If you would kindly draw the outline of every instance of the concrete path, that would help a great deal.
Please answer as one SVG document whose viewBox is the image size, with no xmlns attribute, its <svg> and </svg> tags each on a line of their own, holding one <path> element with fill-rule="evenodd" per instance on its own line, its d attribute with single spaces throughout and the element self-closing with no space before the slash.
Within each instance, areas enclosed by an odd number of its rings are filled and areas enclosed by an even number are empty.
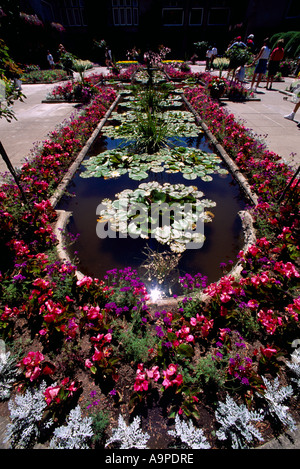
<svg viewBox="0 0 300 469">
<path fill-rule="evenodd" d="M 265 142 L 269 150 L 281 156 L 283 160 L 292 166 L 297 168 L 300 163 L 300 128 L 296 125 L 300 120 L 300 109 L 297 114 L 294 121 L 287 120 L 283 117 L 291 113 L 295 105 L 291 100 L 291 96 L 285 92 L 296 78 L 285 77 L 283 82 L 274 82 L 271 90 L 266 90 L 264 81 L 257 89 L 255 95 L 260 101 L 232 102 L 223 102 L 224 109 L 233 114 L 246 128 L 250 129 L 260 138 Z M 201 65 L 192 66 L 193 71 L 203 71 L 204 67 Z M 219 72 L 214 70 L 213 74 L 219 77 Z M 223 76 L 227 77 L 227 72 L 223 72 Z M 251 83 L 246 83 L 246 89 Z"/>
<path fill-rule="evenodd" d="M 268 148 L 281 156 L 283 160 L 297 168 L 300 163 L 300 129 L 295 121 L 286 120 L 283 116 L 290 113 L 294 107 L 290 96 L 283 93 L 294 79 L 285 77 L 284 82 L 274 83 L 272 91 L 266 90 L 262 85 L 256 94 L 260 101 L 251 101 L 239 103 L 229 102 L 224 102 L 223 106 L 229 113 L 233 113 L 238 120 L 251 130 L 266 143 Z M 17 101 L 13 107 L 17 119 L 9 123 L 4 119 L 0 119 L 0 139 L 14 167 L 20 167 L 35 146 L 47 138 L 48 133 L 53 130 L 76 112 L 76 105 L 69 103 L 60 103 L 52 104 L 42 103 L 46 96 L 57 84 L 47 85 L 35 84 L 31 85 L 23 85 L 22 90 L 27 97 L 23 103 Z M 105 74 L 109 72 L 106 67 L 96 67 L 88 73 L 100 72 Z M 0 157 L 0 173 L 5 172 L 7 168 L 4 162 Z M 193 71 L 204 71 L 204 65 L 191 66 Z M 300 109 L 296 117 L 300 122 Z M 218 71 L 213 73 L 218 76 Z"/>
<path fill-rule="evenodd" d="M 14 167 L 21 167 L 35 145 L 40 143 L 47 138 L 48 133 L 56 128 L 55 127 L 66 119 L 70 117 L 75 110 L 74 104 L 67 103 L 49 104 L 43 104 L 41 101 L 45 99 L 46 95 L 53 89 L 55 85 L 32 84 L 28 85 L 22 85 L 22 91 L 26 98 L 23 102 L 16 101 L 13 107 L 17 120 L 9 122 L 2 118 L 0 121 L 0 139 L 6 152 Z M 0 173 L 7 171 L 7 166 L 1 157 L 0 162 Z"/>
<path fill-rule="evenodd" d="M 287 162 L 296 167 L 300 164 L 300 130 L 296 122 L 286 120 L 283 116 L 290 113 L 294 106 L 289 97 L 281 92 L 285 90 L 293 79 L 287 77 L 284 82 L 274 84 L 272 91 L 267 91 L 262 87 L 258 89 L 257 97 L 262 101 L 240 103 L 224 102 L 224 108 L 235 115 L 246 127 L 253 130 L 255 134 L 264 138 L 268 148 L 281 156 Z M 41 102 L 56 85 L 36 85 L 23 85 L 23 93 L 28 97 L 23 103 L 17 102 L 14 106 L 15 114 L 18 120 L 7 123 L 4 119 L 0 119 L 0 139 L 14 167 L 20 167 L 36 144 L 42 143 L 49 133 L 71 116 L 76 110 L 75 105 L 67 103 L 45 104 Z M 300 449 L 300 444 L 300 428 L 290 436 L 283 436 L 262 446 L 261 449 Z M 3 443 L 5 429 L 9 419 L 0 417 L 0 449 L 7 449 L 8 445 Z M 89 73 L 108 73 L 106 68 L 96 67 Z M 0 174 L 8 170 L 4 162 L 0 158 Z M 203 71 L 204 67 L 200 65 L 192 66 L 193 71 Z M 300 121 L 300 109 L 298 118 Z"/>
<path fill-rule="evenodd" d="M 45 140 L 50 132 L 54 130 L 58 126 L 62 124 L 78 111 L 78 106 L 73 103 L 42 103 L 53 88 L 64 82 L 53 84 L 26 84 L 22 85 L 22 91 L 26 98 L 23 102 L 18 101 L 14 104 L 13 109 L 17 120 L 13 120 L 9 123 L 4 119 L 0 119 L 0 140 L 13 166 L 18 168 L 22 166 L 27 158 L 31 156 L 31 151 Z M 99 72 L 104 74 L 108 73 L 107 68 L 96 67 L 86 73 L 86 75 Z M 7 171 L 7 166 L 0 156 L 0 174 Z"/>
</svg>

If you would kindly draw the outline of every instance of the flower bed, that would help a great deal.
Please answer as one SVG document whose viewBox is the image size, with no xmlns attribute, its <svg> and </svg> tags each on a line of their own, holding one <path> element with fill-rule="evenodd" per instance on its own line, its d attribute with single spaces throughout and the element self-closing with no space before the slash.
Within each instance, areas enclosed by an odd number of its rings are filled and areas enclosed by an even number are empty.
<svg viewBox="0 0 300 469">
<path fill-rule="evenodd" d="M 295 263 L 299 252 L 296 235 L 299 228 L 295 214 L 300 197 L 295 181 L 287 197 L 279 204 L 278 199 L 293 175 L 291 170 L 258 142 L 230 115 L 225 114 L 201 86 L 186 90 L 185 95 L 247 177 L 259 199 L 258 205 L 252 209 L 258 236 L 257 242 L 239 255 L 244 267 L 241 278 L 237 280 L 227 272 L 231 264 L 223 264 L 224 274 L 219 282 L 207 285 L 201 274 L 180 278 L 186 295 L 175 307 L 162 309 L 148 303 L 148 293 L 131 267 L 119 271 L 113 268 L 103 279 L 77 278 L 75 266 L 58 262 L 54 252 L 55 240 L 51 229 L 55 214 L 48 199 L 75 156 L 116 95 L 111 89 L 103 89 L 84 113 L 59 131 L 53 132 L 33 162 L 24 165 L 20 179 L 31 208 L 22 205 L 16 185 L 6 184 L 0 189 L 2 248 L 6 256 L 1 275 L 0 331 L 15 359 L 9 368 L 10 383 L 16 384 L 8 404 L 13 421 L 8 433 L 13 447 L 31 447 L 38 441 L 54 447 L 110 447 L 119 442 L 125 447 L 165 448 L 183 445 L 192 448 L 218 448 L 245 447 L 268 439 L 282 429 L 293 429 L 299 418 L 297 407 L 297 386 L 291 378 L 293 341 L 299 339 L 299 300 L 296 289 L 299 276 Z M 15 407 L 24 408 L 25 403 L 35 417 L 29 423 Z M 125 421 L 144 414 L 141 431 L 136 419 L 127 430 Z M 64 441 L 66 417 L 75 437 Z M 74 430 L 80 421 L 84 430 L 80 439 Z M 1 354 L 1 365 L 8 367 L 8 358 Z M 281 397 L 288 400 L 290 408 L 282 406 Z M 6 400 L 0 407 L 7 414 Z M 231 418 L 231 427 L 226 426 L 226 417 Z M 189 433 L 183 425 L 189 424 Z"/>
<path fill-rule="evenodd" d="M 63 70 L 33 70 L 29 72 L 22 75 L 21 78 L 22 82 L 25 84 L 48 83 L 52 83 L 64 80 L 66 80 L 68 76 L 67 72 Z"/>
<path fill-rule="evenodd" d="M 69 80 L 66 84 L 57 86 L 46 96 L 46 101 L 51 102 L 55 102 L 59 101 L 66 102 L 74 102 L 89 103 L 94 96 L 99 92 L 99 88 L 86 78 L 83 82 L 76 81 L 74 82 Z"/>
</svg>

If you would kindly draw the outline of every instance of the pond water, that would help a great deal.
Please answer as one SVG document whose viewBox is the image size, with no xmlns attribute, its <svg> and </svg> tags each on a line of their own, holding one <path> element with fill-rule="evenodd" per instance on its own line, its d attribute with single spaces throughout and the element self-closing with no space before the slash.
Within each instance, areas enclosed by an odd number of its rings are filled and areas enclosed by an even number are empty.
<svg viewBox="0 0 300 469">
<path fill-rule="evenodd" d="M 187 273 L 193 275 L 200 273 L 207 278 L 208 283 L 218 280 L 222 274 L 220 263 L 231 261 L 235 262 L 237 254 L 243 246 L 243 236 L 241 220 L 237 212 L 245 208 L 245 203 L 238 185 L 230 174 L 222 175 L 216 173 L 212 174 L 213 180 L 209 182 L 204 182 L 199 178 L 191 181 L 184 179 L 180 173 L 154 173 L 150 171 L 148 179 L 138 181 L 130 179 L 127 174 L 121 176 L 117 178 L 107 179 L 94 177 L 88 178 L 80 177 L 81 172 L 85 171 L 85 167 L 80 167 L 67 189 L 57 208 L 72 212 L 67 229 L 72 236 L 79 236 L 75 243 L 69 247 L 69 254 L 72 260 L 76 253 L 78 269 L 84 274 L 102 279 L 108 269 L 120 269 L 130 266 L 137 271 L 149 290 L 158 287 L 166 295 L 181 294 L 182 290 L 178 282 L 178 276 Z M 143 182 L 156 181 L 160 183 L 182 184 L 195 186 L 204 193 L 204 197 L 216 201 L 216 206 L 209 209 L 213 214 L 213 222 L 204 224 L 204 234 L 206 238 L 203 247 L 199 249 L 188 249 L 182 255 L 177 266 L 170 275 L 166 276 L 164 284 L 158 285 L 157 279 L 149 278 L 149 271 L 142 265 L 148 259 L 146 252 L 149 248 L 153 251 L 165 252 L 169 250 L 167 245 L 162 245 L 154 239 L 110 238 L 100 239 L 96 233 L 96 224 L 97 220 L 96 209 L 104 198 L 114 199 L 116 194 L 126 189 L 135 189 Z M 101 136 L 97 139 L 86 158 L 99 154 L 103 151 L 118 147 L 120 141 Z M 181 138 L 180 145 L 199 148 L 207 152 L 214 152 L 206 138 L 203 134 L 199 134 L 199 138 Z"/>
</svg>

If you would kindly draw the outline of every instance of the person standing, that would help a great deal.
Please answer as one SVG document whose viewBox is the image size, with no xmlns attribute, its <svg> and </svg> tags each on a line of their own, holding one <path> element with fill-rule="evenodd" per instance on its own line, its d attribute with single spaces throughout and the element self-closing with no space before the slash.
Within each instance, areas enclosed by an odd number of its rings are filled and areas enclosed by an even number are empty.
<svg viewBox="0 0 300 469">
<path fill-rule="evenodd" d="M 105 53 L 105 57 L 106 67 L 108 68 L 113 65 L 112 54 L 111 49 L 107 47 L 106 46 Z"/>
<path fill-rule="evenodd" d="M 206 52 L 206 71 L 210 71 L 211 64 L 212 50 L 211 46 L 210 45 Z"/>
<path fill-rule="evenodd" d="M 263 45 L 259 53 L 254 60 L 252 66 L 255 62 L 259 61 L 258 62 L 255 68 L 251 84 L 250 89 L 253 89 L 257 77 L 257 84 L 255 88 L 254 89 L 255 92 L 257 88 L 258 87 L 263 75 L 265 75 L 267 70 L 267 66 L 268 60 L 270 55 L 269 40 L 267 37 L 264 41 Z"/>
<path fill-rule="evenodd" d="M 230 77 L 230 74 L 232 74 L 232 79 L 234 79 L 235 73 L 237 68 L 242 65 L 242 63 L 240 59 L 241 52 L 246 50 L 247 48 L 246 44 L 242 41 L 240 36 L 239 36 L 234 39 L 232 43 L 230 43 L 226 51 L 227 58 L 228 56 L 229 58 L 229 62 L 227 72 L 227 79 L 231 78 Z"/>
<path fill-rule="evenodd" d="M 254 53 L 255 49 L 254 39 L 254 35 L 252 34 L 251 34 L 247 37 L 247 43 L 246 41 L 247 48 L 251 51 L 249 52 Z"/>
<path fill-rule="evenodd" d="M 284 55 L 284 50 L 283 46 L 284 44 L 284 40 L 280 39 L 277 43 L 270 56 L 269 62 L 268 65 L 268 71 L 266 89 L 272 89 L 272 85 L 274 78 L 276 74 L 279 70 L 280 61 L 283 59 Z M 269 85 L 270 82 L 270 87 Z"/>
<path fill-rule="evenodd" d="M 54 70 L 54 66 L 55 66 L 53 57 L 49 50 L 47 52 L 47 59 L 49 64 L 52 70 L 53 68 Z"/>
<path fill-rule="evenodd" d="M 214 60 L 217 56 L 218 52 L 216 47 L 215 44 L 211 50 L 211 57 L 210 68 L 213 68 L 213 62 Z"/>
</svg>

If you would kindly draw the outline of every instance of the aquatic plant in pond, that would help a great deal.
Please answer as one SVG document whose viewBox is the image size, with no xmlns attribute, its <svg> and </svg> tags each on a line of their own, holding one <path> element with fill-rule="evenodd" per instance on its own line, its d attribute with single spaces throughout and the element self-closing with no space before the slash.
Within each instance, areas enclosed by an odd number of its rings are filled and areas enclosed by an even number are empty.
<svg viewBox="0 0 300 469">
<path fill-rule="evenodd" d="M 30 199 L 36 201 L 32 210 L 39 213 L 37 230 L 24 232 L 21 228 L 33 220 L 25 206 L 17 213 L 19 198 L 16 187 L 5 185 L 0 192 L 2 238 L 3 246 L 12 251 L 12 269 L 1 269 L 0 333 L 2 337 L 11 338 L 9 345 L 17 344 L 22 364 L 30 356 L 40 350 L 44 355 L 43 364 L 55 361 L 55 373 L 46 376 L 42 373 L 31 382 L 24 369 L 12 389 L 15 398 L 27 389 L 38 389 L 44 376 L 49 386 L 38 395 L 22 402 L 20 408 L 29 410 L 20 425 L 20 419 L 10 432 L 12 445 L 19 446 L 24 440 L 21 431 L 27 426 L 35 442 L 48 444 L 55 426 L 62 424 L 71 409 L 79 402 L 84 405 L 91 389 L 96 387 L 99 406 L 109 412 L 109 424 L 105 438 L 107 445 L 120 414 L 129 426 L 135 415 L 141 415 L 140 430 L 150 435 L 148 445 L 152 448 L 170 448 L 169 428 L 172 424 L 168 417 L 181 416 L 182 422 L 193 421 L 193 427 L 174 426 L 178 436 L 202 439 L 198 429 L 202 428 L 211 448 L 228 448 L 234 437 L 247 444 L 257 444 L 258 440 L 249 428 L 251 421 L 245 410 L 258 411 L 262 404 L 262 377 L 278 374 L 280 385 L 287 386 L 290 376 L 286 363 L 295 339 L 299 337 L 299 320 L 300 304 L 296 287 L 300 276 L 291 261 L 299 251 L 296 239 L 298 225 L 293 217 L 298 206 L 295 183 L 291 199 L 276 210 L 272 201 L 290 177 L 286 167 L 276 162 L 270 153 L 253 156 L 253 144 L 247 152 L 247 137 L 239 148 L 239 159 L 242 167 L 255 175 L 249 182 L 260 189 L 260 202 L 252 214 L 265 219 L 267 238 L 259 238 L 247 251 L 238 254 L 244 268 L 240 279 L 226 275 L 217 283 L 206 286 L 202 276 L 185 275 L 181 280 L 187 294 L 180 302 L 172 301 L 172 308 L 159 311 L 147 304 L 148 296 L 144 285 L 129 268 L 121 272 L 116 269 L 98 279 L 90 277 L 76 278 L 75 267 L 53 260 L 49 252 L 49 240 L 53 218 L 48 217 L 49 182 L 59 183 L 59 175 L 49 171 L 54 168 L 62 173 L 72 155 L 64 155 L 66 148 L 75 147 L 69 128 L 62 134 L 58 132 L 52 146 L 46 142 L 44 158 L 48 165 L 26 166 L 22 179 Z M 124 175 L 118 179 L 90 178 L 74 205 L 85 191 L 89 192 L 89 198 L 83 210 L 95 201 L 90 197 L 96 186 L 104 185 L 104 193 L 110 188 L 110 197 L 136 182 Z M 278 421 L 267 412 L 263 423 L 253 421 L 266 441 L 279 430 Z M 60 316 L 59 309 L 52 309 L 51 297 L 56 305 L 70 313 L 56 329 L 47 321 L 47 334 L 40 335 L 42 321 L 50 318 L 51 312 Z M 226 123 L 226 144 L 229 149 L 230 135 L 235 143 L 244 136 L 244 130 L 229 119 Z M 293 416 L 299 423 L 299 411 L 296 399 L 284 390 Z M 227 401 L 221 420 L 216 394 L 223 403 L 225 389 L 239 406 Z M 80 386 L 71 398 L 59 400 L 68 388 L 73 389 L 73 379 L 80 380 Z M 208 99 L 205 103 L 213 119 L 222 113 Z M 207 304 L 191 297 L 203 288 L 208 298 Z M 76 138 L 89 134 L 90 126 L 77 127 Z M 215 214 L 226 195 L 222 185 L 215 209 Z M 54 425 L 45 435 L 43 424 L 52 417 Z M 22 286 L 22 294 L 16 297 L 8 287 Z M 207 197 L 215 199 L 208 187 L 214 184 L 202 182 Z M 224 259 L 226 230 L 222 227 L 222 262 Z M 12 418 L 19 409 L 10 405 Z M 278 394 L 278 387 L 272 384 L 272 393 L 268 393 Z M 100 257 L 101 264 L 106 253 L 105 249 Z M 101 360 L 101 352 L 110 354 Z M 63 149 L 56 153 L 58 142 Z M 3 401 L 0 410 L 7 412 Z M 181 177 L 181 171 L 171 177 Z M 279 403 L 281 411 L 288 410 Z M 225 119 L 220 115 L 220 126 Z M 214 175 L 214 180 L 225 180 Z M 105 446 L 104 438 L 98 445 Z M 96 110 L 93 105 L 92 120 Z M 283 181 L 278 185 L 279 175 Z"/>
<path fill-rule="evenodd" d="M 210 192 L 205 201 L 209 200 L 214 210 L 221 199 L 221 204 L 233 199 L 228 194 L 231 177 L 223 165 L 220 157 L 213 153 L 202 132 L 196 124 L 192 113 L 183 110 L 166 112 L 155 105 L 148 114 L 139 111 L 138 95 L 132 106 L 133 110 L 124 112 L 120 101 L 121 110 L 111 113 L 111 122 L 103 127 L 103 151 L 96 153 L 97 149 L 83 161 L 82 167 L 74 183 L 77 194 L 81 193 L 80 204 L 85 213 L 84 218 L 87 222 L 87 210 L 90 211 L 91 204 L 95 201 L 95 210 L 99 203 L 105 204 L 106 198 L 117 207 L 116 193 L 127 189 L 136 190 L 135 181 L 159 182 L 161 186 L 165 184 L 185 184 L 185 180 L 194 182 L 194 191 Z M 147 226 L 139 237 L 138 244 L 131 243 L 130 239 L 138 234 L 138 230 L 124 211 L 118 214 L 116 209 L 109 208 L 108 212 L 121 220 L 126 233 L 118 230 L 119 234 L 128 236 L 116 236 L 116 232 L 104 233 L 109 218 L 108 214 L 97 227 L 99 241 L 90 239 L 95 237 L 94 223 L 87 240 L 87 223 L 81 228 L 81 209 L 70 200 L 62 206 L 73 213 L 70 229 L 76 226 L 80 237 L 76 250 L 79 254 L 80 270 L 98 275 L 102 274 L 98 266 L 100 259 L 104 269 L 110 266 L 104 262 L 103 248 L 108 256 L 112 254 L 117 266 L 122 267 L 128 264 L 127 256 L 140 273 L 144 271 L 143 278 L 154 278 L 154 272 L 160 272 L 156 261 L 162 254 L 158 245 L 165 244 L 168 249 L 170 244 L 181 252 L 185 252 L 184 258 L 180 260 L 180 268 L 184 272 L 188 271 L 190 263 L 198 263 L 200 259 L 204 259 L 202 252 L 187 253 L 191 245 L 198 245 L 199 252 L 204 240 L 203 229 L 195 229 L 201 217 L 189 221 L 186 227 L 194 228 L 196 243 L 191 242 L 191 233 L 183 234 L 183 223 L 177 232 L 161 224 L 158 231 L 150 237 Z M 225 223 L 216 226 L 218 231 L 228 224 L 236 236 L 241 223 L 237 213 L 243 206 L 238 200 L 237 206 L 232 209 L 232 201 L 224 211 L 221 207 L 217 207 L 218 214 L 227 215 Z M 172 89 L 165 100 L 172 102 L 174 94 L 177 98 L 180 93 L 174 93 Z M 149 258 L 143 254 L 149 249 L 157 254 Z M 208 228 L 209 246 L 217 235 L 211 236 L 211 230 Z M 176 244 L 170 241 L 177 235 L 182 242 Z M 169 265 L 163 264 L 167 271 L 174 262 L 173 257 Z M 151 266 L 151 276 L 145 269 L 146 265 Z M 109 185 L 104 182 L 113 179 L 117 181 Z M 178 213 L 179 218 L 184 211 L 182 206 Z M 141 127 L 136 126 L 137 118 L 141 121 Z M 126 231 L 125 226 L 130 223 L 130 232 Z M 117 229 L 115 220 L 110 228 Z M 126 90 L 125 97 L 131 96 L 130 91 Z M 235 218 L 233 229 L 230 222 Z M 78 179 L 89 179 L 86 183 Z M 223 248 L 221 260 L 225 257 Z M 151 93 L 151 104 L 154 98 Z M 197 202 L 200 211 L 201 203 Z M 89 207 L 83 209 L 88 202 Z M 151 239 L 159 243 L 153 244 Z M 148 115 L 149 120 L 143 120 Z M 214 255 L 219 249 L 214 249 Z M 196 268 L 203 269 L 202 265 Z M 105 212 L 105 207 L 100 208 Z M 117 237 L 117 242 L 112 241 Z"/>
<path fill-rule="evenodd" d="M 112 230 L 111 236 L 115 236 L 112 232 L 116 231 L 125 236 L 148 238 L 153 237 L 162 244 L 168 244 L 173 252 L 183 252 L 187 247 L 191 248 L 192 243 L 199 248 L 204 243 L 203 223 L 211 221 L 211 214 L 205 209 L 215 206 L 215 202 L 202 198 L 204 194 L 195 187 L 181 184 L 172 185 L 167 183 L 162 185 L 154 181 L 149 183 L 140 184 L 136 190 L 127 189 L 116 195 L 117 199 L 113 201 L 105 198 L 102 202 L 98 222 L 97 233 L 99 237 L 107 236 L 107 230 L 102 231 L 102 223 L 109 223 L 110 230 Z"/>
<path fill-rule="evenodd" d="M 170 148 L 162 148 L 158 151 L 152 154 L 144 153 L 138 153 L 131 151 L 129 147 L 121 148 L 116 148 L 104 151 L 98 155 L 92 156 L 81 164 L 87 169 L 81 173 L 81 178 L 100 177 L 108 178 L 117 177 L 127 173 L 131 179 L 138 180 L 147 179 L 149 171 L 157 174 L 164 171 L 167 173 L 182 173 L 184 179 L 190 180 L 199 178 L 205 181 L 211 181 L 213 172 L 223 175 L 229 174 L 227 170 L 221 166 L 221 159 L 215 154 L 206 152 L 200 149 L 180 146 Z"/>
</svg>

